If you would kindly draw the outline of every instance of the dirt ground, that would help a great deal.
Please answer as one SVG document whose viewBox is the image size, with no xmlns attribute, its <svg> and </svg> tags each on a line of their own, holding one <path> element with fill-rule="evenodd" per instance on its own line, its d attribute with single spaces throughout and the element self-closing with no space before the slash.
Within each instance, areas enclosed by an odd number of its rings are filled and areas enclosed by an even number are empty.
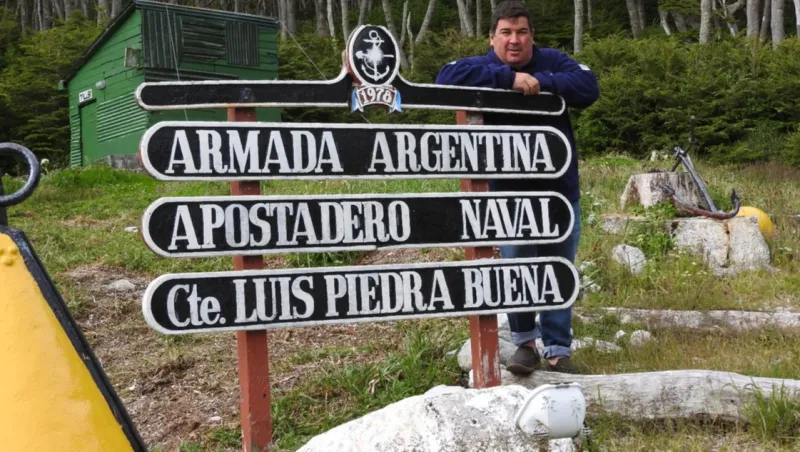
<svg viewBox="0 0 800 452">
<path fill-rule="evenodd" d="M 182 442 L 200 443 L 207 432 L 221 426 L 239 428 L 239 396 L 236 333 L 221 333 L 179 336 L 164 336 L 151 329 L 144 321 L 141 311 L 141 297 L 151 279 L 116 268 L 98 265 L 75 268 L 55 276 L 92 300 L 77 312 L 76 319 L 83 331 L 148 447 L 165 451 L 177 451 Z M 318 360 L 295 359 L 315 348 L 372 346 L 368 352 L 327 359 L 343 365 L 358 362 L 379 361 L 388 353 L 397 349 L 399 342 L 392 336 L 393 322 L 376 322 L 359 324 L 277 329 L 269 332 L 271 383 L 273 390 L 288 391 L 303 380 L 317 376 L 321 367 Z M 442 261 L 460 251 L 452 249 L 427 250 L 395 250 L 364 254 L 357 264 L 412 263 Z M 135 290 L 115 290 L 109 284 L 122 279 L 128 280 L 135 286 Z M 280 267 L 278 262 L 269 262 L 268 267 Z"/>
</svg>

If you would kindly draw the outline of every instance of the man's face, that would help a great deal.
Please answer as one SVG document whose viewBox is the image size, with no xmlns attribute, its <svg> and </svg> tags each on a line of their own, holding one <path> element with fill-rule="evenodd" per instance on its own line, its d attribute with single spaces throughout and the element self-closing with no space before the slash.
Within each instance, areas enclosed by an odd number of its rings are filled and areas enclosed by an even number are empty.
<svg viewBox="0 0 800 452">
<path fill-rule="evenodd" d="M 501 61 L 515 68 L 519 68 L 526 65 L 532 59 L 533 51 L 533 32 L 531 29 L 527 18 L 523 17 L 518 18 L 502 19 L 498 21 L 496 29 L 494 33 L 490 33 L 490 43 L 495 53 Z"/>
</svg>

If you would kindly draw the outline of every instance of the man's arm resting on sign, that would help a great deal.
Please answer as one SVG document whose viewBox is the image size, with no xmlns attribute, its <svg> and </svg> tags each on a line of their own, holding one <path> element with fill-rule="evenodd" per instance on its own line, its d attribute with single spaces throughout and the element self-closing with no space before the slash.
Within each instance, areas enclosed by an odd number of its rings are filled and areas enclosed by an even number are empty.
<svg viewBox="0 0 800 452">
<path fill-rule="evenodd" d="M 516 74 L 510 66 L 499 64 L 487 64 L 480 61 L 481 56 L 476 58 L 466 58 L 455 61 L 446 65 L 440 70 L 435 83 L 441 85 L 450 85 L 512 89 Z"/>
<path fill-rule="evenodd" d="M 596 75 L 586 66 L 578 63 L 562 52 L 559 52 L 556 70 L 537 72 L 533 75 L 540 81 L 541 90 L 562 96 L 568 107 L 585 108 L 593 104 L 599 96 L 599 87 Z"/>
</svg>

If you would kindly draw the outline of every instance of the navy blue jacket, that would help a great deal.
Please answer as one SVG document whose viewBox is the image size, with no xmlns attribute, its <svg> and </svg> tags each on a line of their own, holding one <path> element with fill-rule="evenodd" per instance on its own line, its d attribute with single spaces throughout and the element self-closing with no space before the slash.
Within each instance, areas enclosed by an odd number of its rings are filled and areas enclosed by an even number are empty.
<svg viewBox="0 0 800 452">
<path fill-rule="evenodd" d="M 533 58 L 529 64 L 519 69 L 532 75 L 539 81 L 542 91 L 559 95 L 565 100 L 567 107 L 586 108 L 595 102 L 599 96 L 599 88 L 596 76 L 588 67 L 580 64 L 559 50 L 534 46 Z M 569 200 L 574 201 L 580 199 L 578 167 L 578 155 L 567 108 L 560 116 L 484 113 L 484 123 L 488 125 L 539 125 L 552 126 L 563 132 L 570 142 L 573 152 L 571 164 L 566 173 L 559 179 L 507 179 L 490 181 L 490 190 L 495 191 L 527 191 L 552 190 L 565 195 Z M 501 61 L 491 49 L 487 55 L 459 59 L 444 66 L 437 75 L 436 84 L 500 88 L 505 89 L 512 89 L 516 71 Z"/>
</svg>

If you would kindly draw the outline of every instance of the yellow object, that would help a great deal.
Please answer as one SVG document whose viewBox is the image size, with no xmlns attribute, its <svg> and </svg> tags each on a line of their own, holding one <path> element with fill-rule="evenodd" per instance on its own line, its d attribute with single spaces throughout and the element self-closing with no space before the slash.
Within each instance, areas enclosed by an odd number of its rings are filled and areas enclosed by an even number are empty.
<svg viewBox="0 0 800 452">
<path fill-rule="evenodd" d="M 9 452 L 24 451 L 133 451 L 132 446 L 102 393 L 46 299 L 36 279 L 26 265 L 17 246 L 9 235 L 0 233 L 0 329 L 0 450 Z"/>
<path fill-rule="evenodd" d="M 766 213 L 758 208 L 746 206 L 741 206 L 737 215 L 738 216 L 749 217 L 756 216 L 759 228 L 764 236 L 773 239 L 775 232 L 774 224 Z"/>
</svg>

